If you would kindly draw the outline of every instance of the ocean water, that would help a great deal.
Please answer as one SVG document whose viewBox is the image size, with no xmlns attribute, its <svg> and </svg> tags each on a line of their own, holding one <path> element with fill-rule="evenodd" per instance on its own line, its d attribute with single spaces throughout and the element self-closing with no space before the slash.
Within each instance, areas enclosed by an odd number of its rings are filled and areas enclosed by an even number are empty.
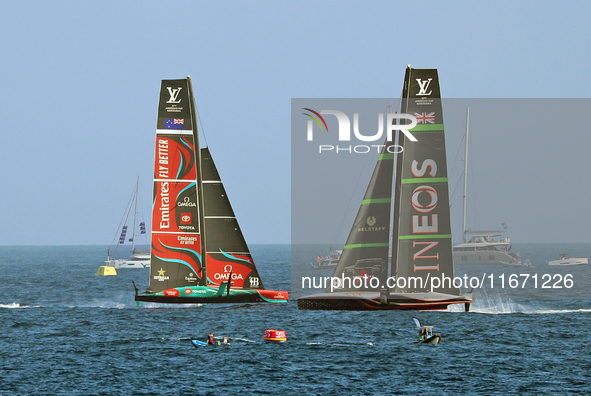
<svg viewBox="0 0 591 396">
<path fill-rule="evenodd" d="M 118 276 L 102 277 L 94 275 L 106 254 L 106 246 L 0 246 L 0 395 L 235 395 L 239 394 L 290 395 L 501 394 L 587 394 L 591 392 L 591 337 L 589 331 L 591 303 L 588 292 L 591 266 L 551 269 L 546 262 L 563 252 L 591 257 L 591 244 L 569 245 L 514 245 L 524 258 L 530 258 L 535 268 L 456 268 L 456 273 L 482 274 L 484 270 L 496 273 L 575 273 L 576 292 L 553 296 L 553 290 L 538 294 L 531 286 L 515 294 L 488 289 L 475 291 L 476 301 L 468 314 L 455 309 L 439 312 L 345 312 L 299 311 L 295 301 L 280 305 L 262 304 L 185 306 L 145 304 L 138 308 L 133 300 L 133 279 L 143 292 L 148 282 L 148 270 L 120 270 Z M 255 245 L 250 247 L 266 287 L 291 291 L 290 276 L 291 248 L 287 245 Z M 443 335 L 442 345 L 415 345 L 416 334 L 412 317 L 417 317 Z M 194 348 L 189 341 L 192 337 L 204 339 L 209 332 L 233 339 L 232 345 Z M 284 344 L 263 343 L 264 330 L 270 328 L 285 329 L 289 340 Z M 312 246 L 308 252 L 294 252 L 294 266 L 305 264 L 323 252 Z"/>
</svg>

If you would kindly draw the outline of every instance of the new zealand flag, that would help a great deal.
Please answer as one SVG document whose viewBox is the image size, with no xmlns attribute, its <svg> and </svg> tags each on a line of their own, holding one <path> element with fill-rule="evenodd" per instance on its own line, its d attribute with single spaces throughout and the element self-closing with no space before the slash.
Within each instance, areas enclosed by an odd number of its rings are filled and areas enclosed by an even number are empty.
<svg viewBox="0 0 591 396">
<path fill-rule="evenodd" d="M 173 129 L 182 130 L 184 127 L 184 119 L 165 119 L 165 129 Z"/>
</svg>

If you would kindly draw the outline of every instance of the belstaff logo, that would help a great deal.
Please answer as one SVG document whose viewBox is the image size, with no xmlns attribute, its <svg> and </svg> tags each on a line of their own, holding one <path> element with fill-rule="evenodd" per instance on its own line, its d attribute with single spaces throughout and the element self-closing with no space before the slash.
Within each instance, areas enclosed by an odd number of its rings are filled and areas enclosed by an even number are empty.
<svg viewBox="0 0 591 396">
<path fill-rule="evenodd" d="M 375 225 L 376 221 L 376 218 L 373 216 L 369 216 L 366 221 L 367 225 L 371 227 Z"/>
<path fill-rule="evenodd" d="M 416 80 L 419 85 L 419 91 L 416 96 L 427 96 L 431 95 L 432 91 L 426 92 L 429 88 L 432 78 L 430 78 L 426 80 L 416 79 Z"/>
<path fill-rule="evenodd" d="M 179 88 L 167 87 L 170 97 L 168 101 L 165 103 L 177 104 L 181 102 L 181 99 L 179 99 L 179 95 L 182 88 Z"/>
</svg>

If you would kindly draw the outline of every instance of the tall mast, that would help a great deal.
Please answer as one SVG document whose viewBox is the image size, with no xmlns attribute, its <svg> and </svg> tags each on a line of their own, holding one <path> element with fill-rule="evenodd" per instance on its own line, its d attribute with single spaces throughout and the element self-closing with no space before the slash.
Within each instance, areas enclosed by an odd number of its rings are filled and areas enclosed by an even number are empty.
<svg viewBox="0 0 591 396">
<path fill-rule="evenodd" d="M 197 172 L 197 195 L 200 229 L 201 253 L 202 286 L 207 286 L 206 243 L 206 237 L 204 216 L 202 175 L 201 152 L 199 142 L 199 136 L 194 99 L 192 84 L 190 76 L 187 76 L 187 82 L 188 82 L 191 119 L 193 127 L 193 133 L 195 145 L 195 156 Z"/>
<path fill-rule="evenodd" d="M 462 236 L 463 238 L 463 242 L 466 242 L 466 231 L 467 197 L 467 183 L 468 161 L 469 134 L 469 125 L 470 109 L 468 106 L 467 110 L 466 123 L 465 149 L 464 166 L 464 181 L 463 204 L 463 232 Z"/>
<path fill-rule="evenodd" d="M 392 220 L 392 230 L 391 243 L 392 249 L 391 276 L 398 276 L 399 268 L 399 247 L 398 242 L 400 231 L 399 227 L 400 219 L 401 195 L 402 172 L 403 162 L 403 156 L 402 151 L 395 155 L 393 192 L 394 206 Z M 412 71 L 410 63 L 406 69 L 401 102 L 401 113 L 406 113 L 408 109 L 410 93 L 410 84 Z M 404 147 L 404 137 L 401 136 L 402 132 L 398 130 L 395 144 L 399 145 L 400 147 Z M 396 284 L 395 291 L 398 291 L 398 287 Z"/>
<path fill-rule="evenodd" d="M 135 237 L 136 227 L 137 207 L 138 196 L 139 186 L 139 177 L 138 175 L 136 182 L 135 196 L 134 209 L 133 227 L 132 236 L 132 255 L 135 247 Z"/>
</svg>

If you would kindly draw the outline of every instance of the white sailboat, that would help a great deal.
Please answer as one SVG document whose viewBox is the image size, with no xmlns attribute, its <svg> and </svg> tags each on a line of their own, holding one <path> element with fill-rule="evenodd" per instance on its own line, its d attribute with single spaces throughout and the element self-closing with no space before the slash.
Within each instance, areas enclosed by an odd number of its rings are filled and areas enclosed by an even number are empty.
<svg viewBox="0 0 591 396">
<path fill-rule="evenodd" d="M 453 254 L 454 264 L 500 264 L 514 266 L 523 265 L 518 254 L 510 252 L 511 248 L 510 238 L 506 236 L 507 231 L 505 223 L 503 223 L 504 230 L 474 230 L 466 228 L 467 198 L 468 149 L 469 147 L 469 126 L 470 108 L 467 108 L 464 168 L 463 217 L 463 234 L 462 232 L 463 243 L 453 246 Z M 466 238 L 470 235 L 470 239 Z"/>
<path fill-rule="evenodd" d="M 150 268 L 150 252 L 139 251 L 136 247 L 136 238 L 138 235 L 137 231 L 139 230 L 139 235 L 144 235 L 145 240 L 144 245 L 148 245 L 146 234 L 145 221 L 137 223 L 139 214 L 138 209 L 139 176 L 136 182 L 136 187 L 125 211 L 121 223 L 123 225 L 118 228 L 119 239 L 115 244 L 116 235 L 111 246 L 108 250 L 108 257 L 105 262 L 107 266 L 113 267 L 117 269 L 128 268 Z M 126 241 L 128 227 L 127 223 L 129 219 L 132 208 L 133 210 L 132 236 L 129 239 L 132 245 L 132 254 L 128 259 L 116 258 L 117 251 L 120 245 L 123 245 Z M 122 232 L 119 234 L 119 228 Z M 110 250 L 113 250 L 112 255 Z"/>
</svg>

